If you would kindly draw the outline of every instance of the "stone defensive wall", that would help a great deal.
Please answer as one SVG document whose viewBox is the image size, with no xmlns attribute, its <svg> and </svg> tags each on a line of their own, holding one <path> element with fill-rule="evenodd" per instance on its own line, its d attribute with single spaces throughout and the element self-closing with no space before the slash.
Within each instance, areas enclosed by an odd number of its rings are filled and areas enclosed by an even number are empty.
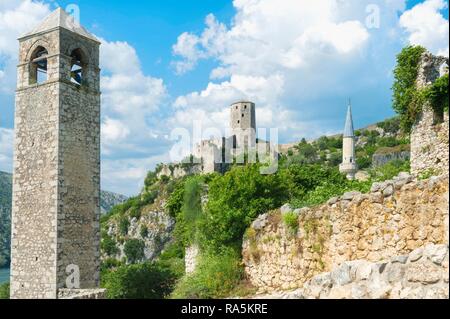
<svg viewBox="0 0 450 319">
<path fill-rule="evenodd" d="M 367 263 L 387 263 L 395 256 L 405 256 L 422 247 L 429 245 L 443 245 L 448 249 L 449 217 L 449 181 L 448 174 L 423 180 L 419 180 L 408 174 L 402 173 L 393 180 L 374 184 L 369 194 L 352 192 L 330 200 L 325 204 L 316 207 L 293 210 L 287 205 L 278 210 L 260 216 L 246 233 L 243 244 L 243 258 L 246 274 L 251 283 L 258 288 L 260 293 L 291 290 L 304 288 L 306 283 L 321 274 L 329 273 L 353 261 L 363 260 Z M 298 217 L 298 225 L 287 225 L 282 216 L 294 212 Z M 421 265 L 423 276 L 431 269 Z M 448 274 L 448 253 L 446 269 Z"/>
</svg>

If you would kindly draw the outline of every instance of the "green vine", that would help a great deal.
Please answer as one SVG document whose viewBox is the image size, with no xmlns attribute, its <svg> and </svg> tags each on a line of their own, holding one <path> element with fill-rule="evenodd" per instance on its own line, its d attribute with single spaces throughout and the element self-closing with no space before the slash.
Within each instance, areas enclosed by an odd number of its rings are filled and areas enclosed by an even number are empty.
<svg viewBox="0 0 450 319">
<path fill-rule="evenodd" d="M 420 46 L 407 46 L 397 57 L 397 65 L 394 71 L 393 98 L 393 108 L 400 116 L 401 127 L 406 132 L 410 132 L 411 128 L 422 109 L 423 95 L 417 90 L 416 81 L 418 75 L 420 59 L 422 55 L 426 50 Z"/>
<path fill-rule="evenodd" d="M 394 71 L 394 83 L 392 88 L 393 92 L 393 108 L 400 116 L 401 126 L 404 132 L 409 133 L 418 116 L 422 111 L 423 105 L 429 101 L 434 111 L 438 114 L 442 114 L 443 111 L 448 111 L 448 74 L 439 78 L 430 86 L 419 90 L 416 85 L 418 75 L 420 59 L 426 49 L 420 46 L 407 46 L 397 57 L 397 65 Z"/>
<path fill-rule="evenodd" d="M 449 83 L 449 78 L 448 73 L 438 79 L 429 87 L 424 90 L 424 94 L 425 98 L 429 101 L 433 109 L 436 113 L 440 114 L 447 110 L 448 113 L 449 103 L 448 89 Z"/>
</svg>

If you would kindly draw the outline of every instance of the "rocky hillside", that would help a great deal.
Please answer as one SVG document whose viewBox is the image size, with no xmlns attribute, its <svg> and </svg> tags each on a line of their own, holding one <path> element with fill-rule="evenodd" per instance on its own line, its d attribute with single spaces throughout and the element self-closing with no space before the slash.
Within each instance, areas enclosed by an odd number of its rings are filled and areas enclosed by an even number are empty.
<svg viewBox="0 0 450 319">
<path fill-rule="evenodd" d="M 7 265 L 9 263 L 10 245 L 10 224 L 12 189 L 12 175 L 4 172 L 0 172 L 0 244 L 0 268 Z M 115 206 L 127 200 L 127 197 L 122 195 L 105 191 L 101 191 L 101 210 L 104 215 Z"/>
<path fill-rule="evenodd" d="M 147 186 L 138 197 L 131 198 L 122 204 L 114 207 L 110 213 L 102 217 L 101 226 L 102 241 L 101 242 L 102 258 L 104 261 L 108 260 L 113 263 L 134 263 L 151 260 L 154 260 L 171 240 L 175 221 L 166 211 L 166 204 L 168 196 L 172 190 L 174 181 L 163 181 L 155 179 L 150 183 L 147 178 Z"/>
</svg>

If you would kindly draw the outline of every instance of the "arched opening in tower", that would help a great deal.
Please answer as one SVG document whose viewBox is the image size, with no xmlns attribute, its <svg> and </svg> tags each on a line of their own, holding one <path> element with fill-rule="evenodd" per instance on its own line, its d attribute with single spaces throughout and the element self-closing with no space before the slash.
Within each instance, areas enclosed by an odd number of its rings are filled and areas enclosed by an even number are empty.
<svg viewBox="0 0 450 319">
<path fill-rule="evenodd" d="M 82 85 L 85 75 L 85 69 L 86 63 L 84 57 L 84 55 L 80 49 L 75 49 L 71 54 L 71 82 L 78 85 Z"/>
<path fill-rule="evenodd" d="M 42 84 L 48 80 L 48 59 L 47 61 L 48 55 L 48 51 L 43 47 L 38 47 L 33 54 L 31 59 L 30 82 L 30 84 Z"/>
</svg>

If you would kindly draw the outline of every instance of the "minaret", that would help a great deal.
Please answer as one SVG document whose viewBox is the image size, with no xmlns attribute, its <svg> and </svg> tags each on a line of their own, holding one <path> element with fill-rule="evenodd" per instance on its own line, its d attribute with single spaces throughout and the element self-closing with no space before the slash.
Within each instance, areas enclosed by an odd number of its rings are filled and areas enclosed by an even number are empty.
<svg viewBox="0 0 450 319">
<path fill-rule="evenodd" d="M 355 138 L 353 122 L 352 113 L 351 102 L 349 102 L 348 110 L 347 115 L 345 127 L 343 137 L 343 161 L 340 167 L 340 172 L 346 174 L 349 180 L 355 180 L 355 175 L 358 169 L 356 162 L 355 149 Z"/>
<path fill-rule="evenodd" d="M 99 287 L 100 253 L 99 245 L 100 237 L 100 95 L 99 42 L 60 7 L 32 31 L 19 39 L 20 44 L 16 98 L 14 172 L 12 214 L 11 299 L 56 299 L 61 288 L 90 289 Z"/>
</svg>

